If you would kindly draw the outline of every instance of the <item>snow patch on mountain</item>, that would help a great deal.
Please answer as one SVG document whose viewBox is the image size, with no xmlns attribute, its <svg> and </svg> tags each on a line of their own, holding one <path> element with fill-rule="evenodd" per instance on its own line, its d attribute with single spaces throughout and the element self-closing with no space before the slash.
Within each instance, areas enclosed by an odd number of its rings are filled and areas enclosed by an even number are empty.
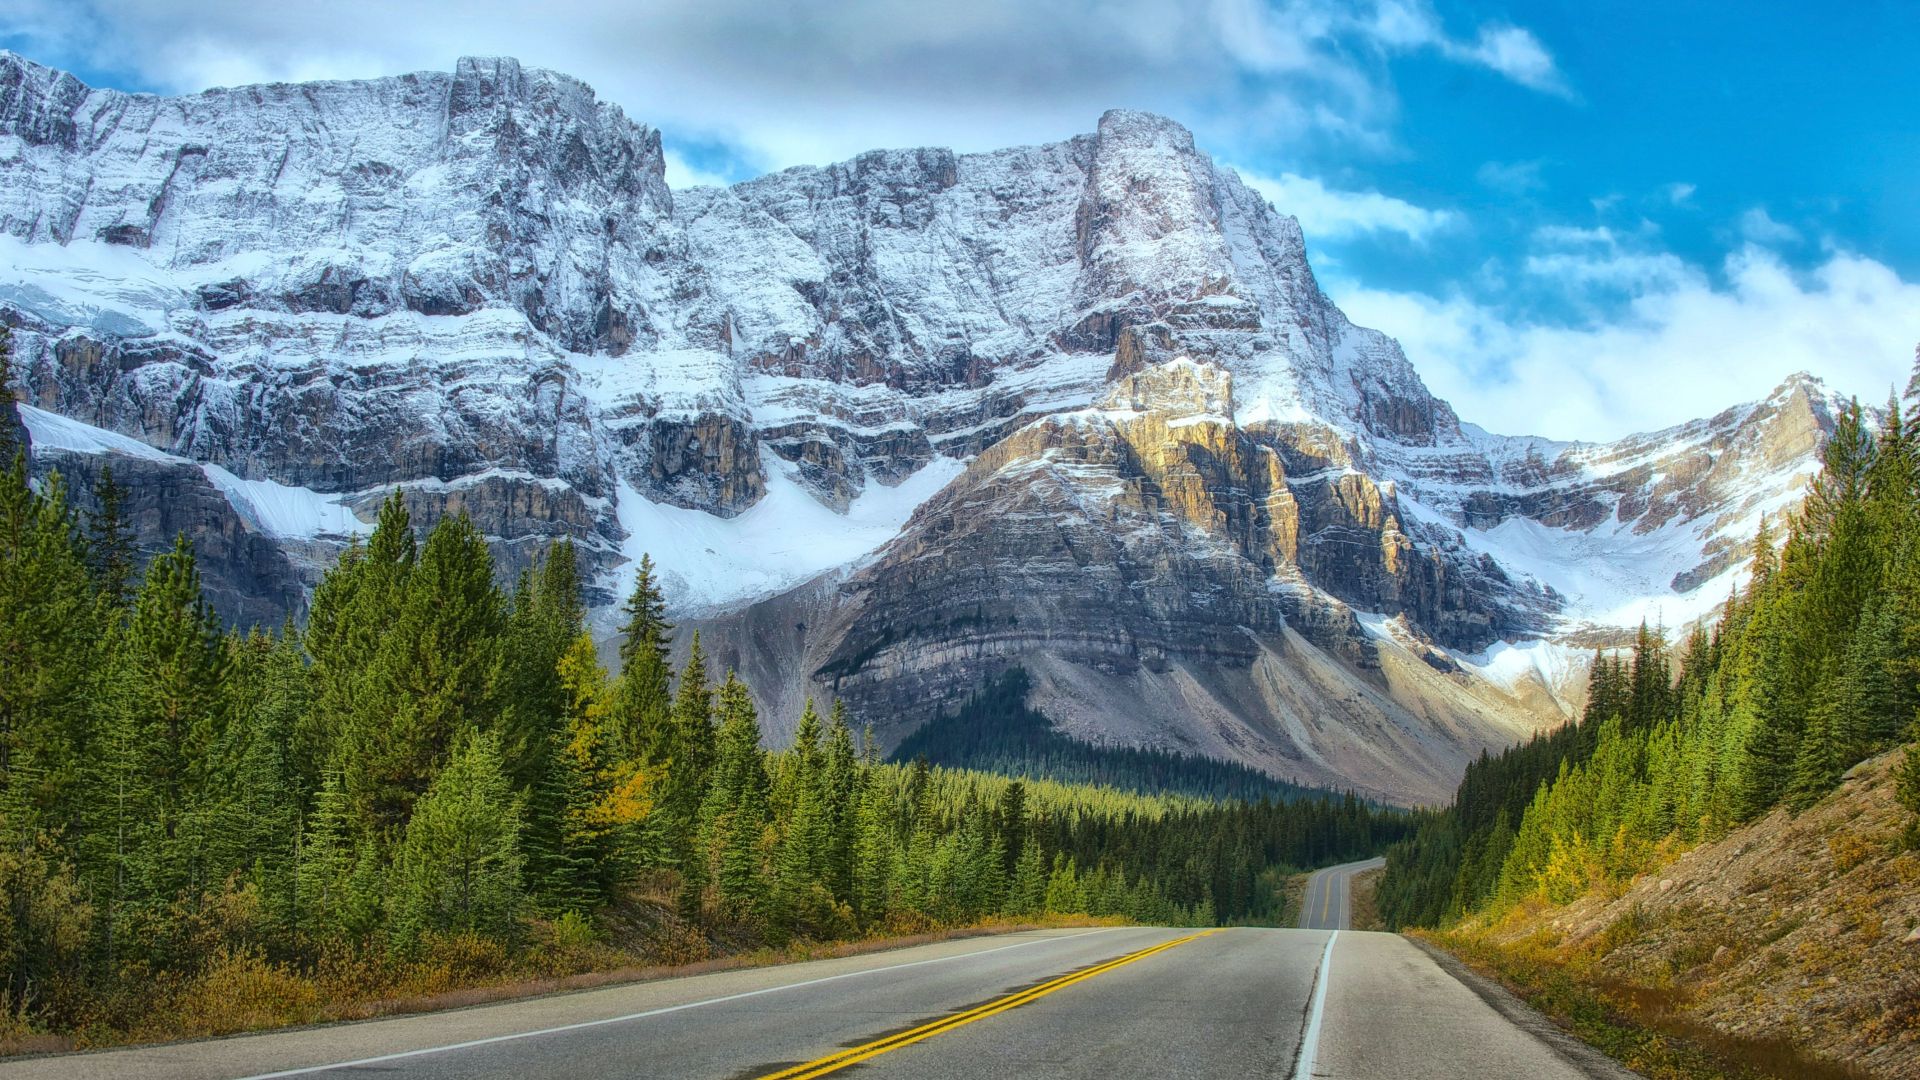
<svg viewBox="0 0 1920 1080">
<path fill-rule="evenodd" d="M 648 500 L 623 480 L 618 490 L 617 513 L 627 537 L 623 550 L 630 561 L 618 576 L 617 595 L 630 593 L 641 555 L 651 557 L 673 610 L 694 616 L 736 609 L 756 599 L 776 594 L 824 573 L 858 563 L 896 537 L 916 509 L 964 471 L 965 462 L 940 456 L 894 487 L 870 484 L 842 515 L 825 506 L 809 493 L 788 465 L 768 453 L 763 463 L 767 471 L 767 493 L 757 504 L 731 519 Z"/>
<path fill-rule="evenodd" d="M 186 464 L 188 460 L 165 452 L 125 435 L 95 427 L 61 415 L 19 403 L 18 412 L 27 429 L 34 451 L 62 450 L 88 454 L 118 453 L 153 461 Z"/>
<path fill-rule="evenodd" d="M 269 480 L 249 480 L 238 477 L 220 466 L 208 464 L 201 466 L 205 475 L 223 494 L 244 522 L 257 531 L 282 539 L 311 539 L 371 534 L 373 526 L 360 520 L 338 495 L 325 495 L 308 488 L 285 485 Z"/>
</svg>

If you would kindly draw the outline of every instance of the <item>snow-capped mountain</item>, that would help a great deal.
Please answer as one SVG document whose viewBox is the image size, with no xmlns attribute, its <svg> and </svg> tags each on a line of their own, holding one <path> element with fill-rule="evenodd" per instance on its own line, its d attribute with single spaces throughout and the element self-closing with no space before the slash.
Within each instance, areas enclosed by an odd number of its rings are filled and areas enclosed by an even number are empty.
<svg viewBox="0 0 1920 1080">
<path fill-rule="evenodd" d="M 1677 428 L 1597 446 L 1495 436 L 1459 421 L 1384 333 L 1351 325 L 1314 282 L 1300 229 L 1160 116 L 1110 111 L 1089 136 L 986 154 L 888 150 L 722 188 L 668 189 L 658 134 L 563 76 L 492 58 L 385 80 L 235 88 L 171 99 L 90 89 L 70 76 L 0 52 L 0 314 L 14 329 L 14 384 L 38 469 L 61 468 L 85 496 L 105 461 L 134 485 L 133 516 L 151 543 L 183 527 L 199 538 L 217 601 L 236 620 L 277 621 L 396 485 L 423 519 L 466 510 L 513 567 L 565 534 L 587 554 L 602 605 L 624 592 L 640 551 L 662 563 L 674 607 L 756 682 L 776 731 L 805 695 L 840 695 L 891 740 L 1011 663 L 1034 670 L 1039 705 L 1083 737 L 1198 750 L 1402 800 L 1442 797 L 1467 759 L 1565 715 L 1583 648 L 1646 616 L 1678 625 L 1723 600 L 1759 518 L 1797 499 L 1835 405 L 1817 381 L 1796 376 L 1767 400 Z"/>
</svg>

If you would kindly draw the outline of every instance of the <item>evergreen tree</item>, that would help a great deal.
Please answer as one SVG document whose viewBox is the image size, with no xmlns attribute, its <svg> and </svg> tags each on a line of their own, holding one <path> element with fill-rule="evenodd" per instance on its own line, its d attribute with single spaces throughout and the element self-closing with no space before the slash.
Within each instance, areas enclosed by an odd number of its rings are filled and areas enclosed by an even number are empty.
<svg viewBox="0 0 1920 1080">
<path fill-rule="evenodd" d="M 483 731 L 463 734 L 449 761 L 414 805 L 393 860 L 391 931 L 404 949 L 416 943 L 427 932 L 466 931 L 494 935 L 509 935 L 522 903 L 521 805 L 504 775 L 496 736 Z"/>
<path fill-rule="evenodd" d="M 125 491 L 115 479 L 111 464 L 102 464 L 95 494 L 99 509 L 88 513 L 88 545 L 89 565 L 94 574 L 101 600 L 114 609 L 124 609 L 130 601 L 133 578 L 137 571 L 137 553 L 133 533 L 125 518 Z"/>
<path fill-rule="evenodd" d="M 397 833 L 413 804 L 448 758 L 451 748 L 466 732 L 491 726 L 496 711 L 492 691 L 502 627 L 502 600 L 494 585 L 491 555 L 482 537 L 464 514 L 442 519 L 433 529 L 406 581 L 403 598 L 372 660 L 372 685 L 378 695 L 358 703 L 341 737 L 341 757 L 347 789 L 362 827 L 375 839 Z"/>
<path fill-rule="evenodd" d="M 385 696 L 376 659 L 405 599 L 417 553 L 410 515 L 401 494 L 395 490 L 383 503 L 367 547 L 351 546 L 316 587 L 303 642 L 311 659 L 312 706 L 295 732 L 294 761 L 304 791 L 317 789 L 322 774 L 340 764 L 348 731 L 381 723 L 391 703 Z"/>
<path fill-rule="evenodd" d="M 891 802 L 882 784 L 871 780 L 861 785 L 861 795 L 856 813 L 854 842 L 852 849 L 852 902 L 857 915 L 870 926 L 885 914 L 893 886 L 892 878 L 897 856 L 893 826 Z"/>
<path fill-rule="evenodd" d="M 768 822 L 768 782 L 762 753 L 757 715 L 747 688 L 731 671 L 719 690 L 716 703 L 720 724 L 713 767 L 700 819 L 714 868 L 714 883 L 724 909 L 735 916 L 749 916 L 762 910 L 767 894 L 762 846 Z"/>
<path fill-rule="evenodd" d="M 822 861 L 822 874 L 831 894 L 850 903 L 854 895 L 855 850 L 861 781 L 860 766 L 842 703 L 836 701 L 830 713 L 823 783 L 824 808 L 827 845 Z"/>
<path fill-rule="evenodd" d="M 36 789 L 15 799 L 16 815 L 30 811 L 45 825 L 59 824 L 68 808 L 60 805 L 75 796 L 73 774 L 86 763 L 85 746 L 94 710 L 88 707 L 95 676 L 100 628 L 95 618 L 95 597 L 74 517 L 65 500 L 66 488 L 58 473 L 49 476 L 37 494 L 30 485 L 23 451 L 0 469 L 0 668 L 0 794 L 10 793 L 16 784 L 29 783 Z"/>
<path fill-rule="evenodd" d="M 663 832 L 671 849 L 684 850 L 706 793 L 715 755 L 712 695 L 708 685 L 705 658 L 697 631 L 693 636 L 689 656 L 678 683 L 666 738 L 650 757 L 649 762 L 664 775 L 660 800 Z M 698 867 L 683 869 L 683 873 L 699 873 Z"/>
<path fill-rule="evenodd" d="M 643 553 L 634 588 L 622 609 L 620 658 L 621 670 L 610 713 L 609 732 L 625 757 L 661 765 L 671 756 L 672 736 L 671 724 L 672 700 L 669 660 L 673 624 L 667 620 L 664 597 L 656 580 L 651 558 Z"/>
<path fill-rule="evenodd" d="M 215 749 L 217 787 L 203 798 L 202 814 L 207 818 L 208 856 L 215 879 L 238 871 L 258 890 L 272 925 L 291 930 L 296 916 L 295 865 L 301 801 L 292 755 L 294 727 L 307 705 L 307 672 L 298 643 L 290 628 L 278 637 L 257 632 L 229 639 L 228 718 L 223 739 Z"/>
<path fill-rule="evenodd" d="M 360 938 L 372 932 L 379 923 L 381 891 L 377 863 L 372 851 L 356 842 L 354 823 L 340 773 L 330 772 L 324 778 L 306 822 L 296 857 L 293 927 L 301 935 L 320 942 Z"/>
<path fill-rule="evenodd" d="M 194 904 L 213 882 L 208 829 L 218 792 L 215 750 L 223 741 L 229 655 L 216 617 L 203 598 L 192 546 L 182 535 L 171 551 L 152 560 L 124 631 L 116 633 L 100 701 L 105 727 L 94 761 L 87 829 L 96 893 L 106 899 L 110 955 L 122 947 L 139 947 L 151 958 L 164 960 L 177 945 L 167 924 L 169 907 L 180 898 Z"/>
<path fill-rule="evenodd" d="M 1017 857 L 1004 911 L 1010 916 L 1023 917 L 1040 914 L 1046 906 L 1048 877 L 1047 865 L 1038 843 L 1025 845 Z"/>
</svg>

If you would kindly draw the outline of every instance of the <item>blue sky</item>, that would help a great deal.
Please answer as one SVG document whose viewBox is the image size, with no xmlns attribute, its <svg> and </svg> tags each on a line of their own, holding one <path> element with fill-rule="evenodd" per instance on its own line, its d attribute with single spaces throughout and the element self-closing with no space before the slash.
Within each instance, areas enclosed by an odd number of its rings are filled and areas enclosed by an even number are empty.
<svg viewBox="0 0 1920 1080">
<path fill-rule="evenodd" d="M 742 179 L 776 167 L 836 160 L 875 146 L 948 145 L 964 151 L 1055 139 L 1090 130 L 1105 107 L 1146 107 L 1185 122 L 1208 150 L 1303 223 L 1321 282 L 1354 318 L 1398 336 L 1426 379 L 1466 417 L 1497 430 L 1599 438 L 1670 424 L 1763 394 L 1789 372 L 1810 369 L 1844 391 L 1877 399 L 1906 377 L 1920 333 L 1920 131 L 1914 109 L 1920 6 L 1902 2 L 1452 3 L 1445 0 L 976 0 L 950 10 L 863 0 L 782 7 L 755 0 L 574 0 L 394 5 L 365 0 L 259 5 L 256 0 L 0 0 L 0 43 L 103 86 L 170 93 L 270 79 L 358 77 L 450 67 L 458 55 L 505 53 L 582 77 L 635 118 L 662 128 L 675 184 Z"/>
</svg>

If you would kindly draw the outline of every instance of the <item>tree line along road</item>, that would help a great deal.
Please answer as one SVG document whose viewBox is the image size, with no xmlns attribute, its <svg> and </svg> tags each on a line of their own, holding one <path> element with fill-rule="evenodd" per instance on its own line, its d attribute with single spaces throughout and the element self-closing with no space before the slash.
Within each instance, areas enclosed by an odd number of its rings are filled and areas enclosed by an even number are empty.
<svg viewBox="0 0 1920 1080">
<path fill-rule="evenodd" d="M 1310 879 L 1299 928 L 1176 929 L 1143 927 L 1054 930 L 955 940 L 862 956 L 639 983 L 446 1012 L 199 1042 L 0 1062 L 0 1080 L 66 1080 L 392 1076 L 438 1080 L 598 1077 L 810 1080 L 835 1074 L 918 1079 L 1015 1076 L 1047 1078 L 1405 1078 L 1477 1080 L 1631 1076 L 1498 992 L 1463 979 L 1400 936 L 1349 930 L 1350 878 L 1376 861 L 1321 870 Z"/>
</svg>

